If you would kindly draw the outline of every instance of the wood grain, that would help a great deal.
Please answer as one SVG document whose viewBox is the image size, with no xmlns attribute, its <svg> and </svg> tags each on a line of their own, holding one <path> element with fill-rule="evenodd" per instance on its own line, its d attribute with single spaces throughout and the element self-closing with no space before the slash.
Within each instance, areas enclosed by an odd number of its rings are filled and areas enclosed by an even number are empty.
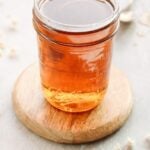
<svg viewBox="0 0 150 150">
<path fill-rule="evenodd" d="M 108 90 L 104 100 L 102 104 L 95 109 L 91 111 L 82 113 L 78 113 L 74 114 L 64 112 L 56 109 L 49 104 L 43 97 L 40 82 L 39 71 L 38 66 L 39 65 L 35 64 L 28 67 L 19 77 L 15 85 L 13 93 L 13 103 L 15 112 L 18 117 L 24 124 L 27 127 L 37 134 L 45 138 L 56 142 L 63 143 L 84 143 L 94 141 L 102 138 L 106 136 L 111 134 L 118 129 L 124 124 L 128 117 L 132 109 L 133 104 L 132 97 L 131 89 L 127 78 L 119 70 L 115 69 L 111 69 L 110 82 Z"/>
</svg>

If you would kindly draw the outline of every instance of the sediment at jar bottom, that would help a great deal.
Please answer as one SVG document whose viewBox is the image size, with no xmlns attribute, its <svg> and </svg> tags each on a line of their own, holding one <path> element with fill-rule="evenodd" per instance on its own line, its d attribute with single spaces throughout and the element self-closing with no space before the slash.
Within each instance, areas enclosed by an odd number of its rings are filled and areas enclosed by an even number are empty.
<svg viewBox="0 0 150 150">
<path fill-rule="evenodd" d="M 96 106 L 100 105 L 104 98 L 105 92 L 106 94 L 106 89 L 105 89 L 101 91 L 92 92 L 88 93 L 75 93 L 63 92 L 55 90 L 51 90 L 44 87 L 43 86 L 43 91 L 45 99 L 53 106 L 58 109 L 66 112 L 70 112 L 74 113 L 79 112 L 83 112 L 88 111 L 95 108 Z"/>
</svg>

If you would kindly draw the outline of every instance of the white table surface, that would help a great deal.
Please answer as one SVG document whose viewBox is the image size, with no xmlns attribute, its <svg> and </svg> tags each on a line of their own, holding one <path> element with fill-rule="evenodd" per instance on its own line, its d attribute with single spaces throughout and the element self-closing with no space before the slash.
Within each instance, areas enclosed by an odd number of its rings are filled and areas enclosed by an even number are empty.
<svg viewBox="0 0 150 150">
<path fill-rule="evenodd" d="M 131 137 L 135 142 L 134 150 L 146 150 L 143 140 L 150 132 L 150 27 L 143 26 L 139 23 L 139 19 L 145 11 L 150 11 L 150 0 L 136 0 L 134 7 L 134 14 L 135 18 L 134 23 L 127 25 L 122 25 L 117 35 L 114 48 L 113 63 L 124 71 L 128 77 L 131 82 L 133 90 L 134 98 L 134 108 L 133 112 L 131 116 L 127 122 L 118 132 L 111 136 L 103 140 L 94 143 L 79 145 L 72 145 L 58 144 L 51 142 L 39 137 L 24 127 L 21 123 L 16 117 L 14 113 L 12 105 L 11 94 L 15 80 L 22 70 L 31 63 L 38 59 L 36 41 L 35 33 L 32 26 L 32 10 L 33 0 L 0 0 L 0 33 L 2 32 L 3 36 L 0 37 L 0 41 L 5 42 L 6 46 L 3 57 L 0 58 L 0 150 L 113 150 L 116 143 L 121 143 L 123 146 L 126 142 L 128 137 Z M 8 31 L 8 24 L 9 20 L 5 17 L 9 15 L 18 18 L 18 28 L 16 32 Z M 8 59 L 8 53 L 10 48 L 17 48 L 18 59 Z M 142 33 L 142 37 L 138 35 Z"/>
</svg>

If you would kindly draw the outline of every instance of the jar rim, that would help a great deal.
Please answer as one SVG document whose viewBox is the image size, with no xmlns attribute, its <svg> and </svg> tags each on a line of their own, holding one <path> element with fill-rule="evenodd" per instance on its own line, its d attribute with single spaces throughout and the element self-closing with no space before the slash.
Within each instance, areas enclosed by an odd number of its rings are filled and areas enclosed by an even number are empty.
<svg viewBox="0 0 150 150">
<path fill-rule="evenodd" d="M 41 21 L 47 26 L 56 30 L 68 32 L 74 32 L 72 33 L 81 32 L 88 32 L 96 30 L 103 28 L 108 25 L 112 22 L 117 18 L 118 18 L 119 14 L 119 5 L 118 0 L 105 0 L 106 1 L 110 3 L 111 3 L 111 4 L 113 8 L 113 14 L 110 16 L 106 18 L 102 21 L 101 21 L 94 23 L 87 24 L 81 25 L 74 25 L 62 23 L 58 21 L 54 20 L 51 18 L 49 18 L 41 14 L 39 4 L 43 3 L 46 0 L 34 0 L 34 12 L 40 21 Z M 105 1 L 103 0 L 101 0 L 103 1 Z"/>
</svg>

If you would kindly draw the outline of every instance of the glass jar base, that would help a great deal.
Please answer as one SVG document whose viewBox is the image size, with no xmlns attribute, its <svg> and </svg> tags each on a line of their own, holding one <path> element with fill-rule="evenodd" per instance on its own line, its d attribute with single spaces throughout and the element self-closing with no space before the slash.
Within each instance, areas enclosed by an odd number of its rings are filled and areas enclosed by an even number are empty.
<svg viewBox="0 0 150 150">
<path fill-rule="evenodd" d="M 49 103 L 56 108 L 63 111 L 68 112 L 76 113 L 77 112 L 83 112 L 88 111 L 94 108 L 99 105 L 102 101 L 104 97 L 106 90 L 101 91 L 99 92 L 81 93 L 76 93 L 62 92 L 54 90 L 50 90 L 46 88 L 43 88 L 44 94 L 44 96 Z"/>
</svg>

